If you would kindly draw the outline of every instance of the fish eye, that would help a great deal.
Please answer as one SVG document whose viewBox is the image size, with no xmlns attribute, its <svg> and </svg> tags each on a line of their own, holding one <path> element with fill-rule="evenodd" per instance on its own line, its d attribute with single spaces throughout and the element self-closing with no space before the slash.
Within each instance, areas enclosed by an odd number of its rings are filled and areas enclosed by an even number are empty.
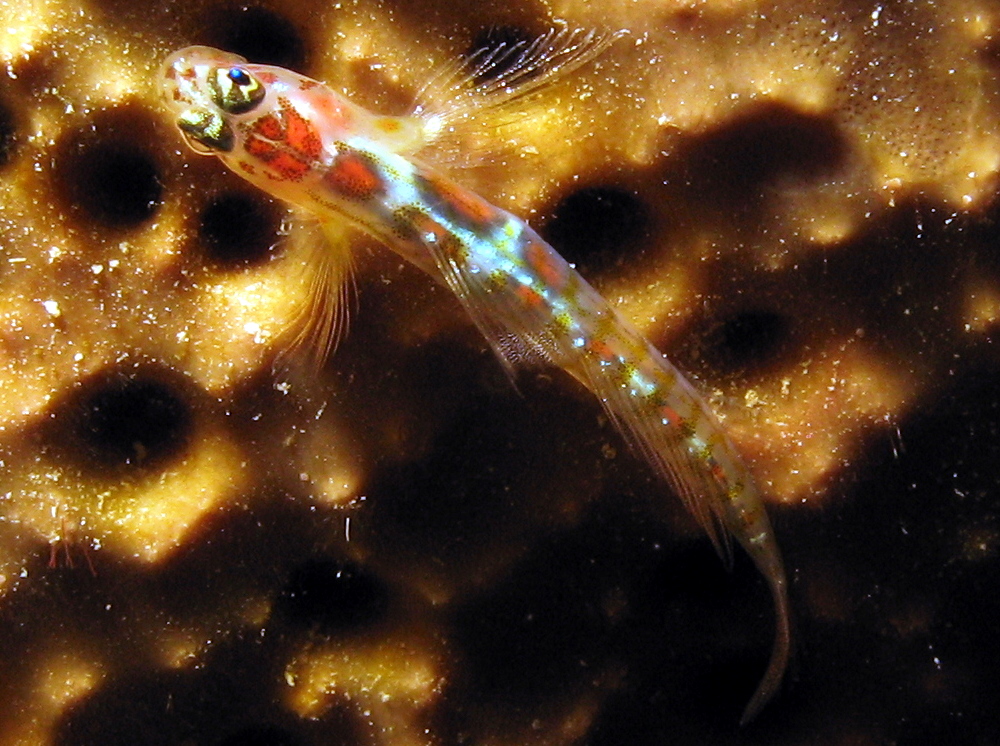
<svg viewBox="0 0 1000 746">
<path fill-rule="evenodd" d="M 244 87 L 251 84 L 252 80 L 249 74 L 241 68 L 238 67 L 234 67 L 229 69 L 227 74 L 230 80 L 238 86 Z"/>
<path fill-rule="evenodd" d="M 244 68 L 238 66 L 214 68 L 210 73 L 208 80 L 211 87 L 212 102 L 226 114 L 237 115 L 246 113 L 257 107 L 265 97 L 266 90 L 263 84 L 252 74 Z"/>
<path fill-rule="evenodd" d="M 207 108 L 199 108 L 195 107 L 182 112 L 177 121 L 177 125 L 195 151 L 201 154 L 213 154 L 232 151 L 234 143 L 234 137 L 232 129 L 222 114 Z"/>
</svg>

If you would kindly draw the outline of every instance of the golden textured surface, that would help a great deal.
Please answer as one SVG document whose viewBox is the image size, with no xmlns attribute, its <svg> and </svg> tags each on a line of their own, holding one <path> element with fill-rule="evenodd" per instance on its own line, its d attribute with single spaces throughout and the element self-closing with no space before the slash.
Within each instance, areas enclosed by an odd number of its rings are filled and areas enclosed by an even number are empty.
<svg viewBox="0 0 1000 746">
<path fill-rule="evenodd" d="M 258 3 L 12 0 L 0 10 L 0 744 L 771 744 L 992 743 L 997 730 L 1000 366 L 993 343 L 1000 311 L 1000 233 L 997 229 L 999 5 L 988 2 L 755 2 L 751 0 L 471 3 L 458 12 L 444 0 Z M 366 239 L 356 239 L 358 296 L 349 337 L 321 371 L 281 352 L 311 289 L 310 264 L 287 211 L 185 147 L 157 101 L 157 65 L 172 49 L 199 42 L 306 71 L 373 109 L 399 114 L 435 69 L 498 39 L 530 38 L 561 18 L 581 28 L 630 29 L 603 57 L 526 104 L 526 116 L 484 140 L 457 177 L 501 206 L 526 217 L 708 393 L 761 483 L 788 563 L 800 639 L 797 663 L 784 692 L 746 729 L 735 725 L 770 652 L 768 594 L 744 556 L 728 576 L 674 499 L 626 449 L 589 395 L 558 371 L 524 372 L 515 391 L 450 294 Z"/>
</svg>

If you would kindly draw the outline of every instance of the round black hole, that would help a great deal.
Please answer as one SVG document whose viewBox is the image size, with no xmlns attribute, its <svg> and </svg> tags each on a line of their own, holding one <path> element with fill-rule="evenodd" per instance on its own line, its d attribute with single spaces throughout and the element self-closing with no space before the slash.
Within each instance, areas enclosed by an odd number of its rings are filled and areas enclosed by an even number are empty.
<svg viewBox="0 0 1000 746">
<path fill-rule="evenodd" d="M 724 322 L 708 339 L 709 346 L 714 349 L 722 364 L 730 366 L 740 366 L 767 362 L 779 353 L 790 332 L 790 324 L 787 316 L 768 310 L 753 310 L 737 313 Z"/>
<path fill-rule="evenodd" d="M 245 727 L 225 737 L 218 742 L 218 746 L 302 746 L 304 743 L 300 738 L 284 729 L 274 725 L 264 724 Z"/>
<path fill-rule="evenodd" d="M 492 26 L 479 32 L 474 38 L 465 56 L 468 61 L 470 72 L 475 73 L 477 84 L 482 84 L 501 77 L 522 60 L 526 51 L 535 37 L 522 28 L 514 26 Z"/>
<path fill-rule="evenodd" d="M 55 160 L 55 175 L 57 188 L 71 210 L 84 216 L 91 222 L 110 228 L 126 228 L 139 225 L 151 218 L 159 207 L 163 189 L 156 164 L 151 154 L 150 143 L 156 142 L 156 131 L 145 111 L 132 108 L 124 108 L 96 113 L 91 121 L 90 126 L 67 139 L 60 147 Z"/>
<path fill-rule="evenodd" d="M 227 5 L 214 13 L 207 27 L 211 30 L 206 42 L 213 46 L 228 50 L 245 57 L 252 62 L 279 66 L 303 71 L 305 64 L 305 46 L 298 30 L 288 19 L 267 8 L 243 5 Z"/>
<path fill-rule="evenodd" d="M 646 208 L 634 193 L 616 187 L 593 187 L 574 192 L 561 201 L 555 209 L 553 217 L 546 226 L 546 235 L 553 246 L 569 261 L 582 264 L 588 269 L 595 270 L 607 265 L 638 244 L 648 234 L 649 218 Z"/>
<path fill-rule="evenodd" d="M 281 223 L 280 213 L 273 203 L 259 196 L 244 194 L 228 194 L 219 197 L 207 205 L 201 216 L 200 233 L 210 258 L 223 265 L 239 265 L 252 264 L 265 259 L 276 242 Z"/>
<path fill-rule="evenodd" d="M 818 178 L 831 173 L 844 161 L 846 146 L 834 122 L 829 118 L 803 113 L 777 103 L 760 107 L 726 122 L 716 129 L 697 138 L 677 160 L 686 163 L 689 181 L 699 196 L 731 201 L 750 201 L 761 198 L 767 187 L 785 179 L 806 180 Z"/>
<path fill-rule="evenodd" d="M 315 559 L 302 564 L 293 571 L 278 600 L 277 611 L 289 622 L 297 625 L 321 628 L 325 633 L 361 628 L 379 619 L 385 611 L 388 602 L 387 589 L 379 580 L 361 568 L 327 559 Z"/>
<path fill-rule="evenodd" d="M 81 392 L 59 408 L 53 420 L 58 431 L 53 436 L 88 466 L 113 467 L 142 467 L 157 463 L 177 453 L 188 442 L 192 427 L 192 414 L 181 390 L 149 372 L 134 371 L 127 373 L 116 372 L 85 383 Z"/>
<path fill-rule="evenodd" d="M 136 147 L 122 143 L 101 143 L 90 148 L 81 155 L 72 174 L 75 186 L 75 201 L 94 221 L 115 227 L 125 227 L 139 224 L 151 217 L 159 205 L 162 191 L 156 169 L 146 153 Z"/>
</svg>

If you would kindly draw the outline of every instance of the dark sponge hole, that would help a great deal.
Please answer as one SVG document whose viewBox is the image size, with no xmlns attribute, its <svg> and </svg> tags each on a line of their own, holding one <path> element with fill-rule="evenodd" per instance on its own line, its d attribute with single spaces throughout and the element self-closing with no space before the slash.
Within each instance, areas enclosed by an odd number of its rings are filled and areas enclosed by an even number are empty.
<svg viewBox="0 0 1000 746">
<path fill-rule="evenodd" d="M 56 430 L 49 439 L 69 450 L 69 456 L 78 459 L 87 468 L 134 468 L 154 465 L 177 454 L 189 440 L 192 430 L 192 415 L 187 397 L 178 384 L 168 382 L 167 377 L 152 369 L 125 372 L 114 371 L 83 383 L 80 391 L 57 408 L 52 423 Z"/>
<path fill-rule="evenodd" d="M 205 39 L 200 42 L 236 53 L 255 63 L 274 65 L 301 71 L 305 69 L 306 59 L 305 43 L 298 30 L 289 20 L 268 8 L 243 5 L 226 5 L 213 11 L 205 27 L 209 30 Z"/>
<path fill-rule="evenodd" d="M 267 258 L 276 243 L 281 223 L 281 214 L 273 203 L 260 196 L 236 193 L 220 196 L 206 206 L 202 213 L 199 231 L 210 260 L 225 266 L 234 266 L 254 264 Z"/>
<path fill-rule="evenodd" d="M 809 180 L 833 173 L 843 163 L 848 149 L 833 120 L 804 113 L 780 104 L 767 104 L 728 121 L 681 147 L 678 162 L 686 164 L 687 177 L 698 196 L 733 201 L 749 201 L 761 198 L 765 189 L 784 179 Z"/>
<path fill-rule="evenodd" d="M 647 209 L 634 193 L 616 187 L 590 187 L 570 194 L 557 205 L 552 218 L 546 225 L 546 236 L 554 248 L 568 261 L 581 264 L 587 269 L 595 270 L 608 265 L 639 245 L 648 234 L 650 221 Z"/>
<path fill-rule="evenodd" d="M 381 581 L 362 568 L 346 563 L 321 558 L 307 561 L 293 570 L 276 603 L 276 613 L 292 625 L 319 629 L 326 634 L 362 628 L 379 620 L 384 614 L 388 605 L 388 590 Z"/>
<path fill-rule="evenodd" d="M 470 73 L 475 73 L 475 83 L 481 85 L 500 78 L 522 60 L 530 44 L 536 37 L 524 29 L 514 26 L 492 26 L 479 32 L 473 39 L 465 55 L 468 62 Z M 493 61 L 480 70 L 483 62 L 493 56 Z"/>
<path fill-rule="evenodd" d="M 277 726 L 264 724 L 246 727 L 225 737 L 218 742 L 217 746 L 305 746 L 305 742 L 299 737 Z"/>
<path fill-rule="evenodd" d="M 156 164 L 150 153 L 148 144 L 155 141 L 153 127 L 145 115 L 133 110 L 113 110 L 98 114 L 87 128 L 63 143 L 56 156 L 56 183 L 71 211 L 81 212 L 90 221 L 106 227 L 125 228 L 140 225 L 152 217 L 159 207 L 163 189 Z"/>
<path fill-rule="evenodd" d="M 758 365 L 771 361 L 779 354 L 789 337 L 791 329 L 789 319 L 784 315 L 768 310 L 747 310 L 731 316 L 709 335 L 706 341 L 712 361 L 724 367 L 742 367 L 748 365 Z"/>
<path fill-rule="evenodd" d="M 77 201 L 96 221 L 115 226 L 127 226 L 141 223 L 153 215 L 159 203 L 162 190 L 155 168 L 144 152 L 137 148 L 119 143 L 105 143 L 89 150 L 77 164 Z"/>
</svg>

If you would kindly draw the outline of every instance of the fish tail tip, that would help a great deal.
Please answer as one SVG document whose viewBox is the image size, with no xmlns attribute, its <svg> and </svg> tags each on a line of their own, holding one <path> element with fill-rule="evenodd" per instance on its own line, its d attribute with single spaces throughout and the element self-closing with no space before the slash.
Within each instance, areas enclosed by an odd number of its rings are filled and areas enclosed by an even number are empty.
<svg viewBox="0 0 1000 746">
<path fill-rule="evenodd" d="M 766 689 L 759 688 L 745 708 L 739 721 L 739 726 L 744 727 L 754 720 L 775 694 L 776 686 L 773 686 Z"/>
<path fill-rule="evenodd" d="M 788 616 L 779 614 L 778 628 L 770 662 L 767 669 L 754 694 L 745 708 L 740 720 L 741 727 L 750 723 L 771 700 L 780 689 L 788 664 L 791 651 L 791 636 Z"/>
</svg>

